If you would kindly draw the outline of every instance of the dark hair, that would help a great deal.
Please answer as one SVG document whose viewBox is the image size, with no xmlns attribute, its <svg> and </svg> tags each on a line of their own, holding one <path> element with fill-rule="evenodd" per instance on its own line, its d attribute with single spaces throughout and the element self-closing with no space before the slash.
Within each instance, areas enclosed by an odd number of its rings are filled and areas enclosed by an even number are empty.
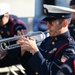
<svg viewBox="0 0 75 75">
<path fill-rule="evenodd" d="M 59 23 L 63 23 L 61 22 L 65 19 L 58 19 Z"/>
<path fill-rule="evenodd" d="M 55 5 L 55 0 L 44 0 L 43 3 L 43 4 L 54 5 Z"/>
<path fill-rule="evenodd" d="M 63 21 L 66 19 L 59 19 L 58 20 L 61 24 L 62 22 Z M 71 20 L 71 18 L 67 19 L 66 20 L 68 21 L 68 24 L 70 24 Z"/>
<path fill-rule="evenodd" d="M 0 16 L 0 21 L 2 21 L 2 18 L 5 16 L 3 15 Z"/>
</svg>

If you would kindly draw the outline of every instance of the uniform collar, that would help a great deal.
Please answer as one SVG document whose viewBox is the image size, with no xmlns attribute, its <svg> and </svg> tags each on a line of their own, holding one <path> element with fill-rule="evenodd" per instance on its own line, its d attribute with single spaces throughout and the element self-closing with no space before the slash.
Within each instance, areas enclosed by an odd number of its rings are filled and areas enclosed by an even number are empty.
<svg viewBox="0 0 75 75">
<path fill-rule="evenodd" d="M 53 41 L 60 41 L 64 39 L 68 39 L 70 36 L 70 34 L 68 30 L 67 32 L 66 32 L 63 34 L 53 37 L 52 36 Z"/>
</svg>

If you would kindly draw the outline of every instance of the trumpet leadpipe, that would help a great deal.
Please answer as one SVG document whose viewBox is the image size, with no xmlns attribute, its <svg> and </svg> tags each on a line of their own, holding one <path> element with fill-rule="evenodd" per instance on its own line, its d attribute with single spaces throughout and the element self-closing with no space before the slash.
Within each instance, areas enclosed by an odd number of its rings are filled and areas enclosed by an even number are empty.
<svg viewBox="0 0 75 75">
<path fill-rule="evenodd" d="M 41 34 L 45 37 L 43 32 L 39 31 L 40 32 L 35 32 L 22 35 L 12 37 L 8 38 L 1 39 L 0 42 L 1 43 L 13 41 L 18 40 L 20 37 L 25 36 L 30 36 L 28 37 L 33 36 L 35 36 Z"/>
</svg>

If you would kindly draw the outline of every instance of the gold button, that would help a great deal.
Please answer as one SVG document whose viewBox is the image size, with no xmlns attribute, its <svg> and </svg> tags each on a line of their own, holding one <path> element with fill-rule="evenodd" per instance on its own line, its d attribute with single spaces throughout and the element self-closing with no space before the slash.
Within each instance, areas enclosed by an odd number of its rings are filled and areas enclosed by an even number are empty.
<svg viewBox="0 0 75 75">
<path fill-rule="evenodd" d="M 45 54 L 47 51 L 46 49 Z"/>
<path fill-rule="evenodd" d="M 56 44 L 54 43 L 56 42 L 52 42 L 52 45 Z"/>
<path fill-rule="evenodd" d="M 3 34 L 3 31 L 0 32 Z"/>
<path fill-rule="evenodd" d="M 6 26 L 5 24 L 4 28 L 8 27 Z"/>
<path fill-rule="evenodd" d="M 45 60 L 48 62 L 48 59 Z"/>
<path fill-rule="evenodd" d="M 34 73 L 37 75 L 38 75 L 38 72 Z"/>
<path fill-rule="evenodd" d="M 10 35 L 10 33 L 11 32 L 7 31 L 7 35 Z"/>
<path fill-rule="evenodd" d="M 75 29 L 72 30 L 75 31 Z"/>
</svg>

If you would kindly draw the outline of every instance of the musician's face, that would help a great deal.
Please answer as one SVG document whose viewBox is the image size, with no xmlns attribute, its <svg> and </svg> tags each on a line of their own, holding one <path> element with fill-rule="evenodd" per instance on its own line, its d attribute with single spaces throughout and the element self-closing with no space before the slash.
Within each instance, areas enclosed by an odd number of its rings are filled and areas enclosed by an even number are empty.
<svg viewBox="0 0 75 75">
<path fill-rule="evenodd" d="M 47 27 L 49 31 L 49 33 L 51 37 L 56 36 L 61 34 L 62 24 L 58 22 L 60 21 L 56 20 L 52 22 L 48 21 L 47 23 Z"/>
<path fill-rule="evenodd" d="M 1 16 L 0 19 L 0 26 L 2 26 L 6 24 L 9 20 L 9 15 L 7 14 L 5 14 Z"/>
</svg>

